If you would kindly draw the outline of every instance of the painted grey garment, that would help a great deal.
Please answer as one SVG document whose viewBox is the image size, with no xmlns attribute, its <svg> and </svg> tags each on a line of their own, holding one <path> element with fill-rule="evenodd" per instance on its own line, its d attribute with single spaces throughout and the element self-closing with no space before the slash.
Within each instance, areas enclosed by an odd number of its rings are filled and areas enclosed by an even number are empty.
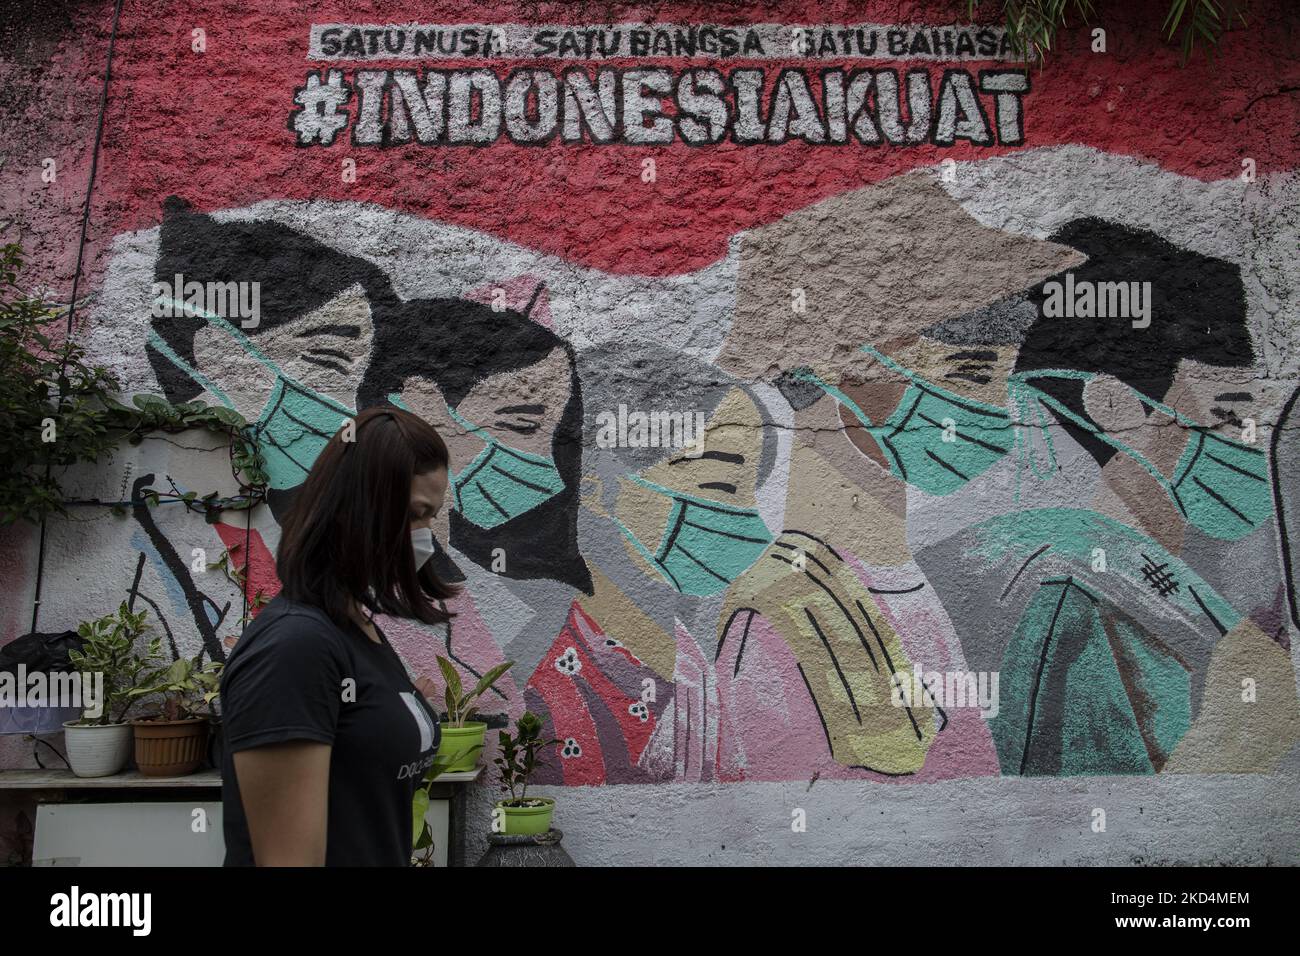
<svg viewBox="0 0 1300 956">
<path fill-rule="evenodd" d="M 358 628 L 340 629 L 320 609 L 279 596 L 272 600 L 245 630 L 230 657 L 222 679 L 221 694 L 225 752 L 223 759 L 223 806 L 226 867 L 255 864 L 233 763 L 235 752 L 287 741 L 315 741 L 332 745 L 328 786 L 326 866 L 409 866 L 412 848 L 412 802 L 416 786 L 432 762 L 441 739 L 436 715 L 411 682 L 398 656 L 380 630 L 381 644 L 369 640 Z"/>
<path fill-rule="evenodd" d="M 1300 461 L 1300 388 L 1296 388 L 1288 400 L 1275 428 L 1271 462 L 1276 507 L 1281 538 L 1281 549 L 1286 578 L 1288 609 L 1293 623 L 1300 629 L 1300 518 L 1300 469 L 1295 464 Z"/>
<path fill-rule="evenodd" d="M 1211 654 L 1221 636 L 1238 624 L 1241 615 L 1189 567 L 1148 538 L 1101 515 L 1083 510 L 1052 508 L 1016 513 L 980 523 L 915 555 L 954 623 L 969 668 L 1000 674 L 1000 715 L 990 723 L 1003 774 L 1149 773 L 1158 771 L 1197 715 Z"/>
</svg>

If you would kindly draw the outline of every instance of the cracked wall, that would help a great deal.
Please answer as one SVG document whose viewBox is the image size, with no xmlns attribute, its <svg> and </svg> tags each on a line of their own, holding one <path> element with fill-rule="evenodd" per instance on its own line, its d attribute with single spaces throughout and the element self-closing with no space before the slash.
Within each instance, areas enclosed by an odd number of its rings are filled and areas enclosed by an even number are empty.
<svg viewBox="0 0 1300 956">
<path fill-rule="evenodd" d="M 241 11 L 127 1 L 118 35 L 88 234 L 77 334 L 132 392 L 228 406 L 257 424 L 269 451 L 268 505 L 211 523 L 181 501 L 146 507 L 146 490 L 237 493 L 224 449 L 205 437 L 153 438 L 67 480 L 70 497 L 125 506 L 80 505 L 47 526 L 38 631 L 58 631 L 129 601 L 148 607 L 171 652 L 225 659 L 249 596 L 274 597 L 279 521 L 321 445 L 357 408 L 392 401 L 435 422 L 452 450 L 455 505 L 437 527 L 439 572 L 465 586 L 449 628 L 382 622 L 414 675 L 434 674 L 441 653 L 471 677 L 505 658 L 518 662 L 484 711 L 541 714 L 557 744 L 541 772 L 589 858 L 639 859 L 650 846 L 615 820 L 628 783 L 660 787 L 691 825 L 723 831 L 728 792 L 784 834 L 793 803 L 824 800 L 813 859 L 911 862 L 906 850 L 835 822 L 865 803 L 920 814 L 958 840 L 962 799 L 1041 808 L 1026 844 L 1066 859 L 1117 858 L 1059 837 L 1073 795 L 1107 792 L 1126 810 L 1143 802 L 1142 777 L 1180 801 L 1230 792 L 1207 775 L 1250 774 L 1232 799 L 1262 806 L 1300 762 L 1294 567 L 1300 528 L 1296 459 L 1300 22 L 1283 7 L 1225 38 L 1220 60 L 1179 66 L 1150 19 L 1102 5 L 1108 52 L 1094 52 L 1081 29 L 1021 88 L 993 33 L 965 47 L 941 4 L 729 5 L 738 45 L 684 56 L 649 28 L 644 51 L 593 31 L 539 43 L 540 24 L 703 24 L 722 15 L 692 5 L 475 8 L 485 39 L 501 23 L 506 49 L 468 54 L 357 25 L 465 23 L 454 3 L 403 14 L 360 2 L 327 19 L 258 2 Z M 19 36 L 6 57 L 4 217 L 28 246 L 33 284 L 67 298 L 112 7 L 82 3 Z M 36 534 L 15 528 L 5 539 L 4 639 L 29 631 L 39 553 Z M 773 831 L 740 827 L 729 854 L 684 843 L 653 859 L 778 861 L 810 859 Z M 1226 829 L 1200 847 L 1175 845 L 1171 859 L 1225 861 L 1242 841 Z M 803 52 L 777 44 L 808 18 L 859 29 L 813 31 Z M 208 565 L 225 552 L 249 569 L 247 593 Z M 30 743 L 1 739 L 6 765 L 33 766 Z M 1253 846 L 1273 827 L 1262 809 L 1244 827 Z M 47 156 L 62 175 L 41 181 Z"/>
</svg>

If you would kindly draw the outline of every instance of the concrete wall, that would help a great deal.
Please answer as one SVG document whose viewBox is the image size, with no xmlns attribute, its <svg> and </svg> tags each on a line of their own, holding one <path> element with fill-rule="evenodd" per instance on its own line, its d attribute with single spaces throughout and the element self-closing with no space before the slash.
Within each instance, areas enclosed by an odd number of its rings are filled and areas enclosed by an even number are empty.
<svg viewBox="0 0 1300 956">
<path fill-rule="evenodd" d="M 472 675 L 505 658 L 518 662 L 486 711 L 542 714 L 558 744 L 540 775 L 579 862 L 1299 862 L 1300 709 L 1295 671 L 1300 259 L 1300 18 L 1280 1 L 1225 38 L 1219 59 L 1181 67 L 1150 17 L 1102 3 L 1103 39 L 1076 28 L 1043 70 L 1017 71 L 996 28 L 955 26 L 954 3 L 650 5 L 188 4 L 127 0 L 118 30 L 81 280 L 77 336 L 135 392 L 228 405 L 262 424 L 272 470 L 269 505 L 210 524 L 180 504 L 143 507 L 144 489 L 235 492 L 224 449 L 205 434 L 155 437 L 67 480 L 70 496 L 126 503 L 128 517 L 86 505 L 47 526 L 37 631 L 57 631 L 127 600 L 148 607 L 171 652 L 223 658 L 237 636 L 244 595 L 208 564 L 228 548 L 263 595 L 274 596 L 278 519 L 320 444 L 355 408 L 396 400 L 436 423 L 450 444 L 458 502 L 437 530 L 442 574 L 465 585 L 449 629 L 383 622 L 414 674 L 435 674 L 438 652 Z M 2 223 L 30 251 L 29 285 L 69 297 L 113 12 L 108 3 L 4 13 Z M 39 551 L 35 531 L 13 528 L 0 541 L 2 641 L 30 631 Z M 245 283 L 247 312 L 205 303 L 213 317 L 155 314 L 182 282 Z M 0 737 L 4 766 L 33 766 L 30 742 Z M 493 794 L 483 788 L 472 803 L 483 827 Z"/>
</svg>

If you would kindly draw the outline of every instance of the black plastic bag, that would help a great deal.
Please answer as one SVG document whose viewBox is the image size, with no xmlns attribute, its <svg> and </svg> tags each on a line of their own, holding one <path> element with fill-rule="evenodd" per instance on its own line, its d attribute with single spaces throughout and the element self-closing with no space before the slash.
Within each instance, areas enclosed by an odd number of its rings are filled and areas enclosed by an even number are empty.
<svg viewBox="0 0 1300 956">
<path fill-rule="evenodd" d="M 48 675 L 74 673 L 75 669 L 68 656 L 70 650 L 80 650 L 85 642 L 76 632 L 71 630 L 57 633 L 34 632 L 19 637 L 0 647 L 0 673 L 13 674 L 12 683 L 21 695 L 31 674 L 44 673 Z M 28 706 L 20 704 L 16 706 L 0 706 L 0 734 L 40 735 L 60 732 L 64 721 L 77 719 L 81 714 L 81 707 Z M 25 673 L 20 675 L 20 666 Z"/>
<path fill-rule="evenodd" d="M 67 673 L 75 670 L 68 657 L 69 650 L 81 650 L 84 641 L 76 632 L 70 630 L 57 633 L 44 633 L 36 632 L 23 635 L 0 647 L 0 670 L 17 674 L 18 664 L 24 664 L 27 672 Z"/>
</svg>

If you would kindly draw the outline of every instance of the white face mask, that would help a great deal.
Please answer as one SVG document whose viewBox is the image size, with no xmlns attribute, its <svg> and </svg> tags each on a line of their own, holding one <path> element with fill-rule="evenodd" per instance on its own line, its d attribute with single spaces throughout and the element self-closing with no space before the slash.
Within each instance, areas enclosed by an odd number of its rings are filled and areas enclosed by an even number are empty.
<svg viewBox="0 0 1300 956">
<path fill-rule="evenodd" d="M 414 558 L 417 571 L 424 565 L 435 552 L 434 541 L 431 529 L 427 527 L 421 527 L 411 532 L 412 545 L 414 553 Z"/>
</svg>

